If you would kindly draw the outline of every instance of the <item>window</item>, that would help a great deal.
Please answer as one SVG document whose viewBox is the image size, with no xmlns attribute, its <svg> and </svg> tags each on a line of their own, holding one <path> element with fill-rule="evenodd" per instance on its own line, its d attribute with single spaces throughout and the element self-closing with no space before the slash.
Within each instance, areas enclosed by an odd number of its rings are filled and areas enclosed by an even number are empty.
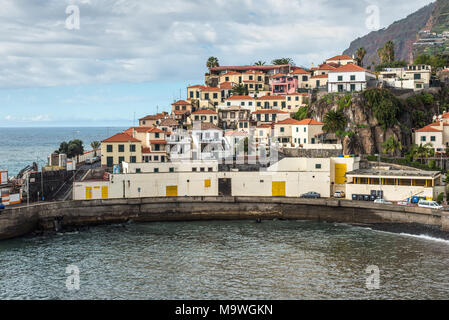
<svg viewBox="0 0 449 320">
<path fill-rule="evenodd" d="M 192 91 L 190 91 L 190 98 L 192 98 L 193 100 L 194 96 L 194 92 Z"/>
<path fill-rule="evenodd" d="M 136 156 L 131 156 L 130 159 L 131 164 L 132 163 L 136 163 Z"/>
<path fill-rule="evenodd" d="M 260 76 L 258 76 L 258 81 L 262 81 L 262 77 Z"/>
<path fill-rule="evenodd" d="M 351 75 L 350 78 L 351 81 L 355 81 L 356 80 L 356 76 L 355 75 Z"/>
<path fill-rule="evenodd" d="M 307 139 L 305 137 L 304 139 L 304 143 L 307 143 Z"/>
<path fill-rule="evenodd" d="M 299 132 L 299 127 L 296 127 L 296 132 Z"/>
<path fill-rule="evenodd" d="M 299 101 L 299 97 L 297 95 L 295 98 L 296 101 Z"/>
<path fill-rule="evenodd" d="M 218 94 L 217 93 L 213 93 L 213 99 L 217 99 L 218 98 Z"/>
<path fill-rule="evenodd" d="M 160 145 L 159 144 L 155 144 L 155 151 L 160 151 Z"/>
<path fill-rule="evenodd" d="M 130 152 L 135 152 L 136 150 L 136 145 L 132 144 L 130 146 Z"/>
<path fill-rule="evenodd" d="M 203 168 L 202 166 L 200 169 L 201 172 L 204 172 L 205 170 L 204 166 Z"/>
<path fill-rule="evenodd" d="M 286 100 L 291 101 L 291 97 L 290 96 L 286 98 L 288 99 Z"/>
<path fill-rule="evenodd" d="M 160 136 L 160 134 L 159 133 L 155 133 L 155 138 L 159 138 Z"/>
<path fill-rule="evenodd" d="M 113 165 L 113 157 L 107 157 L 107 165 L 108 167 L 112 167 Z"/>
<path fill-rule="evenodd" d="M 225 81 L 228 82 L 229 81 L 229 77 L 225 77 Z"/>
<path fill-rule="evenodd" d="M 120 164 L 125 161 L 124 157 L 119 157 L 119 164 Z"/>
<path fill-rule="evenodd" d="M 316 80 L 316 87 L 319 87 L 320 85 L 320 80 Z"/>
<path fill-rule="evenodd" d="M 212 166 L 211 168 L 210 166 L 208 169 L 209 172 L 212 172 L 213 170 Z"/>
<path fill-rule="evenodd" d="M 350 86 L 350 90 L 353 91 L 357 90 L 356 89 L 356 85 L 355 84 L 351 84 Z"/>
<path fill-rule="evenodd" d="M 118 145 L 118 152 L 124 152 L 124 145 Z"/>
<path fill-rule="evenodd" d="M 107 145 L 107 152 L 110 152 L 108 153 L 113 152 L 113 145 Z"/>
<path fill-rule="evenodd" d="M 192 167 L 192 172 L 197 172 L 197 168 L 195 166 L 193 169 Z"/>
<path fill-rule="evenodd" d="M 431 140 L 432 142 L 436 141 L 436 137 L 435 136 L 431 136 Z"/>
<path fill-rule="evenodd" d="M 281 107 L 284 108 L 285 108 L 286 104 L 286 102 L 284 101 L 281 102 Z"/>
<path fill-rule="evenodd" d="M 246 122 L 244 122 L 244 127 L 247 128 L 248 128 L 248 123 Z"/>
<path fill-rule="evenodd" d="M 415 73 L 414 75 L 414 79 L 417 80 L 421 79 L 421 74 L 419 73 Z"/>
<path fill-rule="evenodd" d="M 136 168 L 136 173 L 141 173 L 141 169 L 140 168 Z"/>
<path fill-rule="evenodd" d="M 153 172 L 154 170 L 154 173 L 158 173 L 159 172 L 159 168 L 154 168 Z"/>
<path fill-rule="evenodd" d="M 227 106 L 230 106 L 232 104 L 229 102 L 227 102 Z"/>
<path fill-rule="evenodd" d="M 281 127 L 280 130 L 280 132 L 284 132 L 284 127 Z"/>
<path fill-rule="evenodd" d="M 277 101 L 274 101 L 273 104 L 274 107 L 277 107 L 278 103 L 277 105 Z"/>
<path fill-rule="evenodd" d="M 154 156 L 154 161 L 159 161 L 159 156 Z"/>
<path fill-rule="evenodd" d="M 317 169 L 321 169 L 321 164 L 315 164 L 315 168 Z"/>
<path fill-rule="evenodd" d="M 315 138 L 311 138 L 311 144 L 315 144 Z"/>
<path fill-rule="evenodd" d="M 304 127 L 304 132 L 307 132 L 307 127 Z"/>
<path fill-rule="evenodd" d="M 260 107 L 261 106 L 261 102 L 257 102 L 257 106 Z"/>
<path fill-rule="evenodd" d="M 174 172 L 174 167 L 170 167 L 169 170 L 169 172 Z"/>
<path fill-rule="evenodd" d="M 426 141 L 426 137 L 425 136 L 421 136 L 421 141 L 424 142 Z"/>
<path fill-rule="evenodd" d="M 338 81 L 343 81 L 343 76 L 338 76 Z"/>
<path fill-rule="evenodd" d="M 207 93 L 205 93 L 205 100 L 209 100 L 209 94 Z"/>
<path fill-rule="evenodd" d="M 302 76 L 302 81 L 308 81 L 308 77 L 306 76 Z"/>
<path fill-rule="evenodd" d="M 250 81 L 253 80 L 253 76 L 249 76 L 249 79 Z"/>
<path fill-rule="evenodd" d="M 422 84 L 416 84 L 416 88 L 421 89 L 422 88 Z"/>
</svg>

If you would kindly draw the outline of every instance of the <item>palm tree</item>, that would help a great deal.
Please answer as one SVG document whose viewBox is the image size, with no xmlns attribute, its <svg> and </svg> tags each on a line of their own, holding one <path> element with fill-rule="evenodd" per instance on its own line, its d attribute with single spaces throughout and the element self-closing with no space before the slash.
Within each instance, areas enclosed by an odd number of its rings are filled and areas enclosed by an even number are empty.
<svg viewBox="0 0 449 320">
<path fill-rule="evenodd" d="M 339 131 L 343 131 L 345 128 L 347 123 L 347 119 L 342 110 L 334 111 L 335 110 L 331 110 L 325 115 L 324 120 L 323 131 L 327 132 L 336 133 Z"/>
<path fill-rule="evenodd" d="M 391 137 L 385 141 L 382 145 L 383 149 L 383 152 L 386 153 L 390 154 L 392 157 L 397 151 L 401 151 L 402 150 L 402 146 L 401 142 L 397 140 L 393 137 Z"/>
<path fill-rule="evenodd" d="M 240 83 L 239 84 L 233 87 L 232 91 L 232 95 L 248 95 L 248 90 L 246 86 L 244 84 Z"/>
<path fill-rule="evenodd" d="M 427 144 L 422 145 L 424 144 L 417 145 L 415 144 L 411 146 L 410 150 L 410 154 L 413 158 L 414 160 L 416 159 L 420 159 L 422 164 L 423 164 L 423 158 L 427 158 L 433 155 L 434 154 L 434 150 L 431 143 L 425 143 Z"/>
<path fill-rule="evenodd" d="M 278 59 L 274 59 L 272 62 L 273 65 L 287 65 L 295 66 L 293 59 L 289 58 L 282 58 Z"/>
<path fill-rule="evenodd" d="M 262 66 L 266 64 L 265 61 L 262 61 L 260 60 L 256 62 L 253 64 L 257 66 Z"/>
<path fill-rule="evenodd" d="M 101 145 L 99 141 L 93 141 L 92 143 L 91 141 L 91 146 L 94 151 L 94 155 L 96 158 L 97 154 L 97 151 L 100 146 Z"/>
<path fill-rule="evenodd" d="M 357 60 L 359 66 L 363 67 L 363 60 L 366 54 L 367 53 L 365 48 L 364 47 L 360 47 L 360 48 L 356 50 Z"/>
<path fill-rule="evenodd" d="M 384 46 L 384 50 L 386 57 L 388 63 L 390 63 L 394 61 L 395 59 L 395 52 L 394 43 L 391 41 L 387 41 Z"/>
<path fill-rule="evenodd" d="M 210 57 L 209 57 L 206 64 L 207 68 L 219 67 L 219 63 L 218 58 L 212 56 Z"/>
</svg>

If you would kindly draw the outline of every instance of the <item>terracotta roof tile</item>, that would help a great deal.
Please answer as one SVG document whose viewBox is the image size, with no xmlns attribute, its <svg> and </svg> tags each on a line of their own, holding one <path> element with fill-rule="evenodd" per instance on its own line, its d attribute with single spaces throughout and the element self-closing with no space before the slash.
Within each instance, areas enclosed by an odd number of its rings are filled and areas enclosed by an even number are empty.
<svg viewBox="0 0 449 320">
<path fill-rule="evenodd" d="M 209 109 L 201 109 L 199 110 L 198 110 L 192 113 L 193 115 L 200 114 L 216 114 L 218 113 L 214 111 Z"/>
<path fill-rule="evenodd" d="M 103 142 L 141 142 L 141 141 L 135 138 L 134 138 L 128 134 L 124 133 L 117 133 L 117 134 L 102 141 Z"/>
</svg>

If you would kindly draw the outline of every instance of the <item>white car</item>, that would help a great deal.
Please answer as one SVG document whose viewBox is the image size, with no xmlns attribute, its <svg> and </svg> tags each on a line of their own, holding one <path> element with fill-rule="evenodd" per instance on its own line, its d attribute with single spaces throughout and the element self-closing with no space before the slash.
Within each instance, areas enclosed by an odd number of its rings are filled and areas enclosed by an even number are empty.
<svg viewBox="0 0 449 320">
<path fill-rule="evenodd" d="M 420 200 L 418 204 L 419 207 L 435 209 L 440 210 L 444 209 L 443 208 L 443 206 L 442 206 L 435 201 L 424 200 Z"/>
<path fill-rule="evenodd" d="M 387 201 L 383 199 L 378 199 L 374 200 L 374 203 L 381 204 L 392 204 L 392 202 Z"/>
<path fill-rule="evenodd" d="M 345 193 L 342 191 L 339 191 L 335 192 L 333 196 L 336 198 L 343 198 L 345 197 Z"/>
</svg>

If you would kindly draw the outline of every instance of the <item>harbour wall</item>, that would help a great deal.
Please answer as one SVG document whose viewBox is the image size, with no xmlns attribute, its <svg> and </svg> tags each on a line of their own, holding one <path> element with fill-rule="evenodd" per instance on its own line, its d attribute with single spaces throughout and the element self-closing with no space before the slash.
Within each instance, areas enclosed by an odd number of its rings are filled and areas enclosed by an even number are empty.
<svg viewBox="0 0 449 320">
<path fill-rule="evenodd" d="M 161 198 L 141 198 L 77 201 L 70 201 L 47 203 L 5 209 L 0 214 L 0 240 L 22 236 L 35 231 L 44 231 L 51 230 L 60 231 L 67 229 L 110 223 L 122 223 L 130 220 L 140 222 L 205 220 L 280 219 L 311 220 L 357 224 L 412 223 L 435 227 L 443 231 L 449 231 L 449 212 L 439 211 L 423 208 L 376 204 L 369 202 L 352 201 L 333 199 L 313 199 L 266 197 L 165 197 Z"/>
</svg>

